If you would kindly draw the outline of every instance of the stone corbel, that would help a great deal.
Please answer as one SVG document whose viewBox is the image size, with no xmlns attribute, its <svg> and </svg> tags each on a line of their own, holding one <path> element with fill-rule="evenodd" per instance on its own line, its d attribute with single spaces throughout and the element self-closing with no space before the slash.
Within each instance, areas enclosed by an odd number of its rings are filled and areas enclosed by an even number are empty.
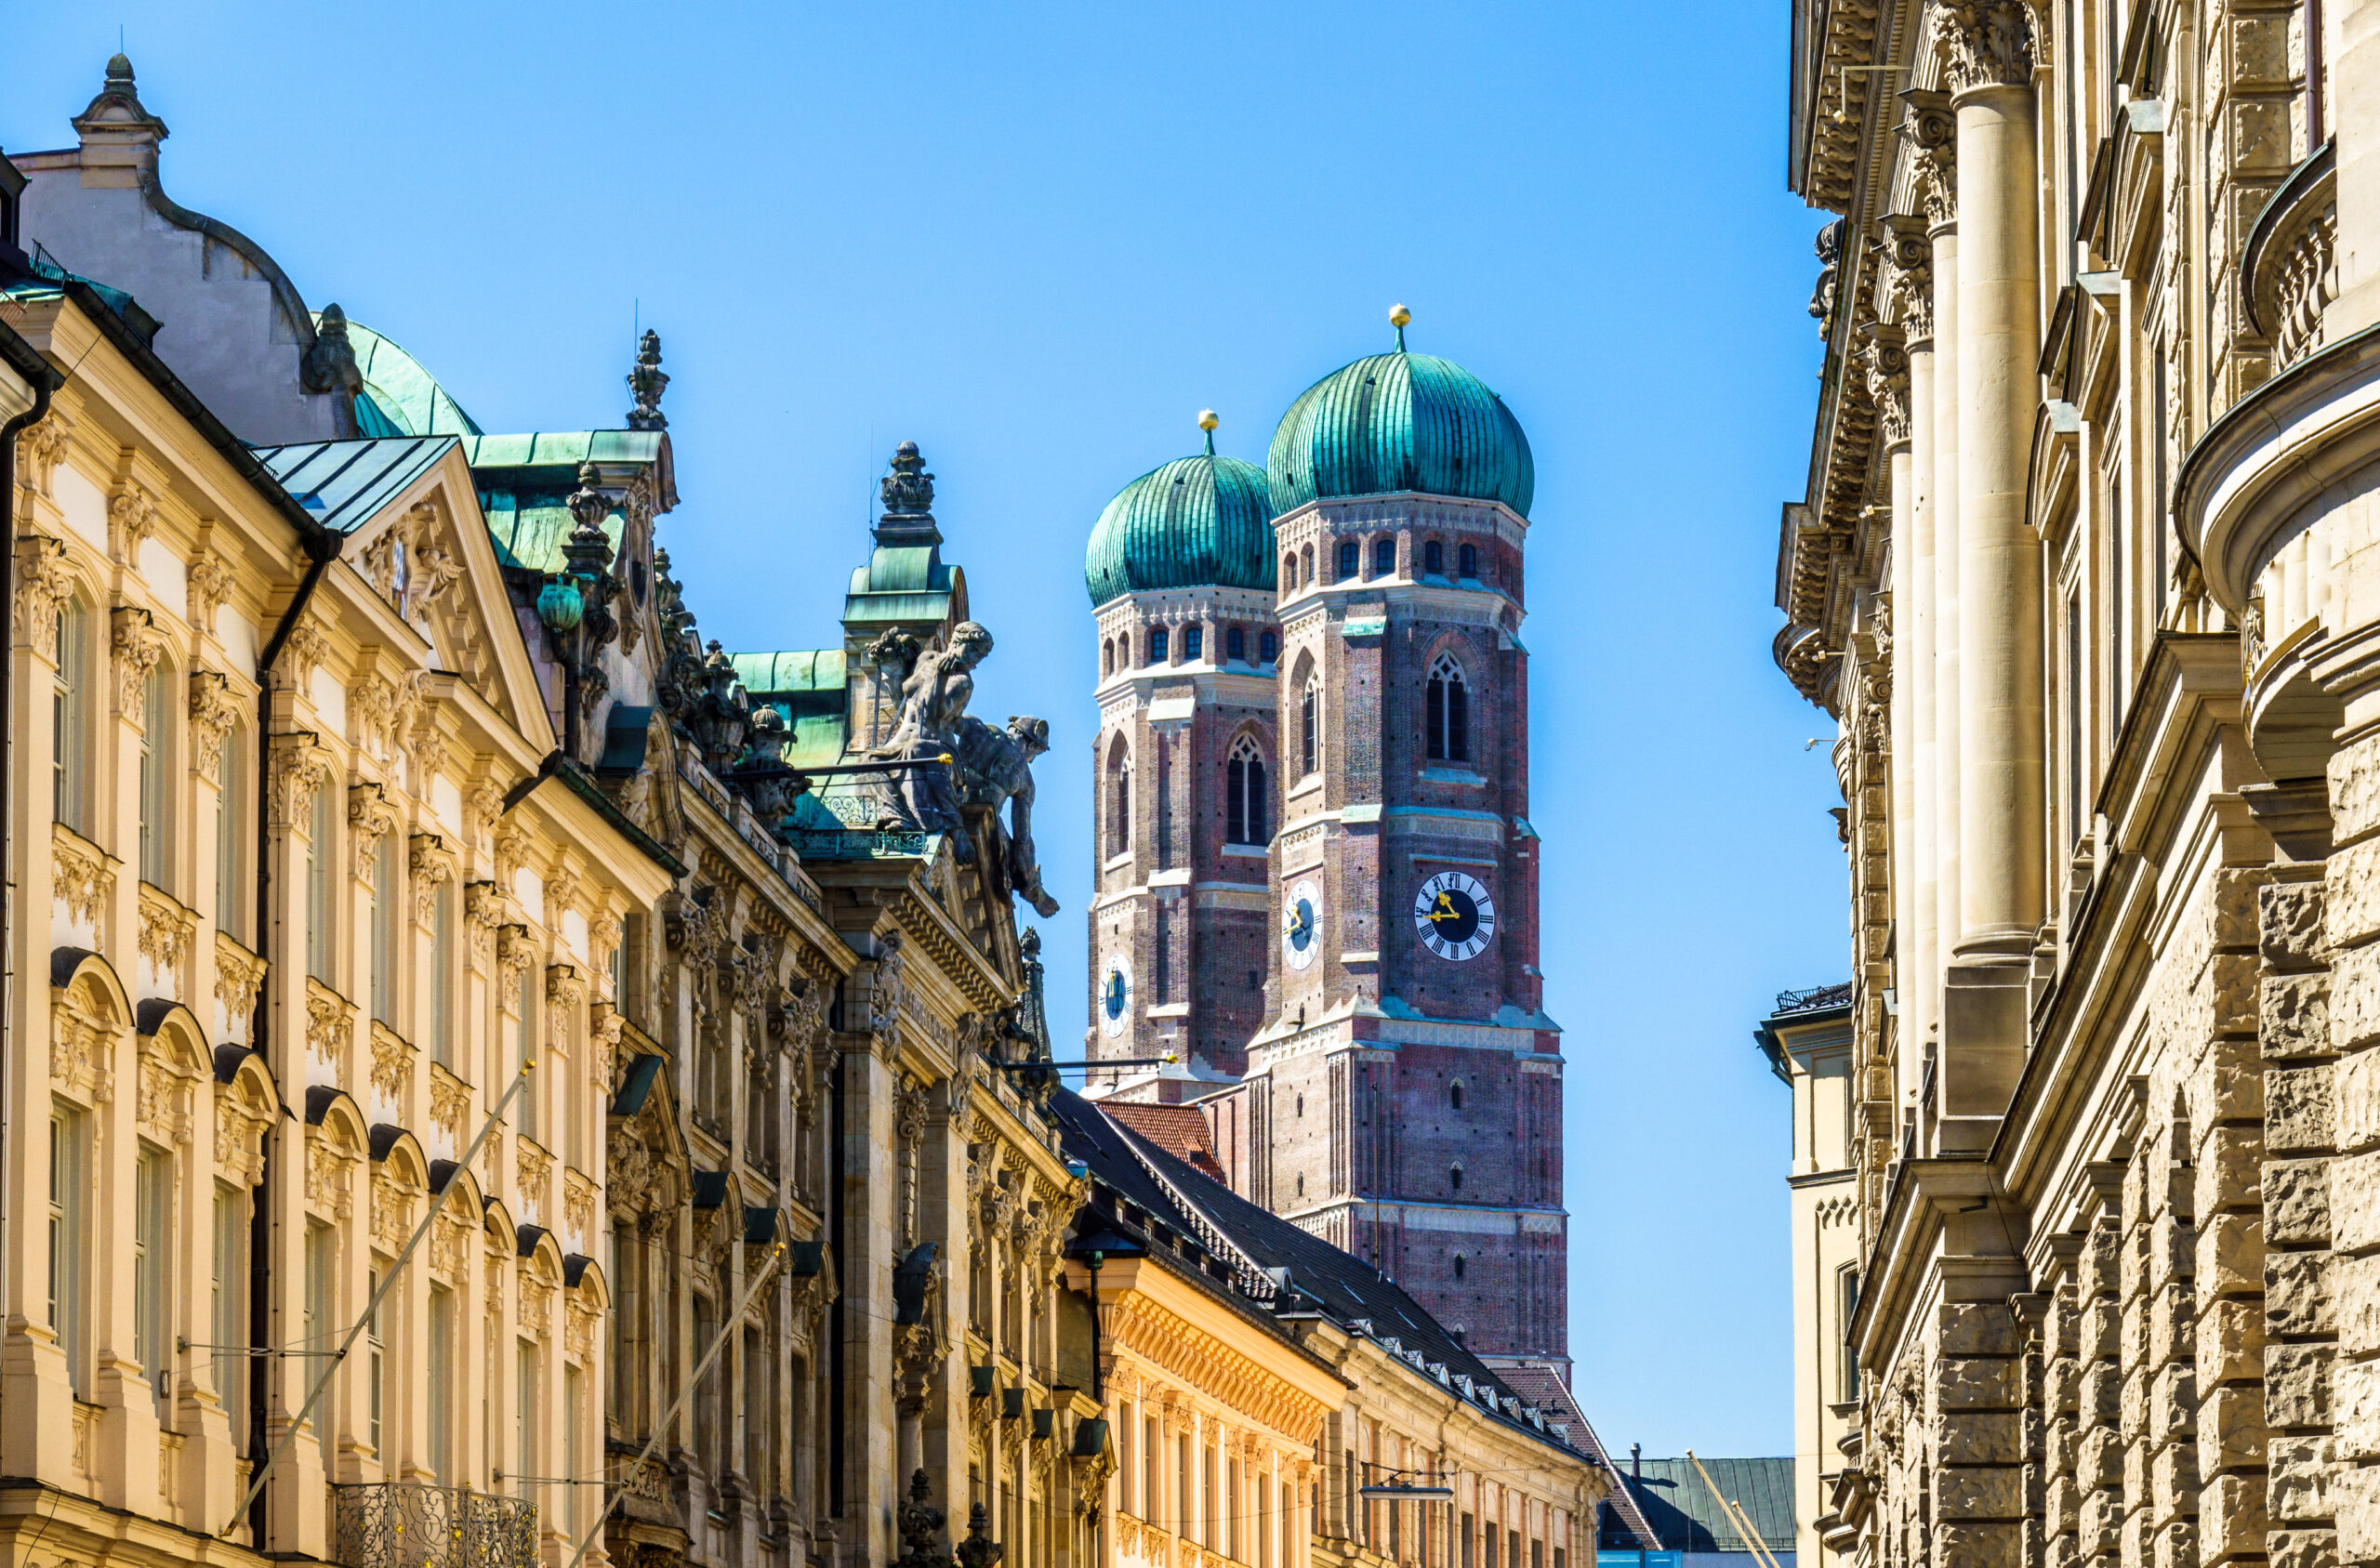
<svg viewBox="0 0 2380 1568">
<path fill-rule="evenodd" d="M 111 642 L 117 684 L 117 712 L 146 729 L 145 681 L 163 655 L 165 636 L 155 629 L 152 613 L 144 609 L 125 604 L 111 612 Z"/>
<path fill-rule="evenodd" d="M 412 880 L 414 922 L 426 929 L 433 925 L 440 889 L 452 880 L 455 871 L 453 858 L 446 852 L 443 838 L 435 835 L 415 834 L 408 842 L 408 870 Z"/>
<path fill-rule="evenodd" d="M 192 625 L 208 635 L 215 631 L 218 613 L 229 599 L 233 580 L 232 571 L 222 558 L 210 550 L 200 549 L 187 564 L 187 613 Z"/>
<path fill-rule="evenodd" d="M 159 513 L 156 502 L 138 481 L 126 480 L 110 499 L 109 513 L 111 552 L 120 562 L 135 563 L 140 546 L 154 530 Z"/>
<path fill-rule="evenodd" d="M 288 688 L 303 692 L 310 687 L 312 676 L 328 649 L 328 639 L 316 619 L 310 615 L 298 620 L 284 643 L 278 672 L 285 677 Z"/>
<path fill-rule="evenodd" d="M 211 780 L 219 774 L 224 739 L 244 710 L 245 703 L 232 691 L 227 675 L 204 669 L 192 671 L 188 683 L 188 717 L 192 772 Z"/>
<path fill-rule="evenodd" d="M 1903 336 L 1899 327 L 1873 321 L 1861 327 L 1863 342 L 1860 358 L 1866 383 L 1876 412 L 1879 440 L 1887 450 L 1910 441 L 1909 361 Z"/>
<path fill-rule="evenodd" d="M 379 784 L 368 782 L 352 786 L 349 792 L 349 819 L 352 873 L 357 879 L 369 882 L 374 878 L 377 852 L 380 839 L 397 825 L 398 813 L 387 800 L 384 788 Z M 377 895 L 385 897 L 394 894 L 395 889 L 376 889 Z"/>
<path fill-rule="evenodd" d="M 272 805 L 276 813 L 273 826 L 294 826 L 305 817 L 306 804 L 315 791 L 328 782 L 336 758 L 312 731 L 299 731 L 271 737 L 270 775 L 273 783 Z"/>
<path fill-rule="evenodd" d="M 18 453 L 20 483 L 32 494 L 51 498 L 54 474 L 68 447 L 74 420 L 54 402 L 46 415 L 39 422 L 20 432 Z"/>
<path fill-rule="evenodd" d="M 14 608 L 17 640 L 53 664 L 58 660 L 57 635 L 58 606 L 72 593 L 72 583 L 66 565 L 66 547 L 60 540 L 42 534 L 20 534 L 16 547 Z"/>
</svg>

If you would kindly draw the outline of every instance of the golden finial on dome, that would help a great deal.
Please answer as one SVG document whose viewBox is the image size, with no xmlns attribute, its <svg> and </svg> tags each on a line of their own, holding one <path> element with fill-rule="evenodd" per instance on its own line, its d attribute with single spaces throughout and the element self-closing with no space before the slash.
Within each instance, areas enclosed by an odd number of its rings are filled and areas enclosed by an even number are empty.
<svg viewBox="0 0 2380 1568">
<path fill-rule="evenodd" d="M 1213 433 L 1220 424 L 1219 417 L 1213 409 L 1208 408 L 1200 411 L 1197 416 L 1197 425 L 1206 434 L 1206 453 L 1211 456 L 1214 452 Z"/>
<path fill-rule="evenodd" d="M 1411 318 L 1411 313 L 1405 304 L 1398 303 L 1392 306 L 1389 318 L 1397 334 L 1396 349 L 1401 352 L 1405 350 L 1404 329 Z"/>
</svg>

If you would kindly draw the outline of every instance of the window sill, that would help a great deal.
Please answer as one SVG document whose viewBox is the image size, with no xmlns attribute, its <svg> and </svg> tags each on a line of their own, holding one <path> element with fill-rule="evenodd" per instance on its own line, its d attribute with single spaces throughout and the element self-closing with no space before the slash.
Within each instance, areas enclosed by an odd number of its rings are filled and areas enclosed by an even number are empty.
<svg viewBox="0 0 2380 1568">
<path fill-rule="evenodd" d="M 1260 859 L 1269 859 L 1269 846 L 1254 844 L 1227 842 L 1221 849 L 1223 856 Z"/>
<path fill-rule="evenodd" d="M 1134 854 L 1130 850 L 1106 859 L 1103 865 L 1103 871 L 1113 871 L 1129 868 L 1133 863 Z"/>
<path fill-rule="evenodd" d="M 1473 786 L 1484 786 L 1488 782 L 1484 776 L 1464 768 L 1444 765 L 1433 765 L 1422 768 L 1421 777 L 1428 781 Z"/>
</svg>

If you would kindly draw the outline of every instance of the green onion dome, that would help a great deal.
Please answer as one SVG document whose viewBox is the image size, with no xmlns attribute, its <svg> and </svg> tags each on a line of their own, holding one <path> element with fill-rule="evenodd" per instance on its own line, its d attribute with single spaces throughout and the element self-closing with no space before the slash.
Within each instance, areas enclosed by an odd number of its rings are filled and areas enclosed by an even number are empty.
<svg viewBox="0 0 2380 1568">
<path fill-rule="evenodd" d="M 1086 555 L 1086 583 L 1093 607 L 1130 592 L 1212 586 L 1264 590 L 1273 586 L 1271 511 L 1266 470 L 1242 460 L 1214 454 L 1210 434 L 1207 452 L 1170 462 L 1126 485 L 1107 505 L 1091 534 Z"/>
<path fill-rule="evenodd" d="M 1295 401 L 1277 427 L 1267 460 L 1271 507 L 1276 518 L 1316 497 L 1347 497 L 1406 492 L 1501 502 L 1526 518 L 1533 499 L 1534 469 L 1530 448 L 1519 423 L 1496 394 L 1466 370 L 1444 359 L 1405 351 L 1401 306 L 1397 309 L 1398 349 L 1356 361 L 1315 384 Z"/>
</svg>

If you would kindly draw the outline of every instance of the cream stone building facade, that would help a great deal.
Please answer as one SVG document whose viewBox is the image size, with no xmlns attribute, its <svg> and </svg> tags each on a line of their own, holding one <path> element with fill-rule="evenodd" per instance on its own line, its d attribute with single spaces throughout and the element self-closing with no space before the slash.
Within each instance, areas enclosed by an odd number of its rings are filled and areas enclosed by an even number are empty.
<svg viewBox="0 0 2380 1568">
<path fill-rule="evenodd" d="M 1837 217 L 1819 239 L 1826 369 L 1806 496 L 1786 508 L 1778 559 L 1779 663 L 1801 692 L 1836 716 L 1851 890 L 1850 1080 L 1862 1284 L 1849 1332 L 1861 1382 L 1849 1432 L 1815 1461 L 1828 1480 L 1827 1547 L 1866 1563 L 2330 1564 L 2380 1561 L 2380 1203 L 2373 848 L 2380 826 L 2371 563 L 2373 327 L 2380 323 L 2380 7 L 2334 3 L 1807 0 L 1794 7 L 1792 180 Z"/>
</svg>

